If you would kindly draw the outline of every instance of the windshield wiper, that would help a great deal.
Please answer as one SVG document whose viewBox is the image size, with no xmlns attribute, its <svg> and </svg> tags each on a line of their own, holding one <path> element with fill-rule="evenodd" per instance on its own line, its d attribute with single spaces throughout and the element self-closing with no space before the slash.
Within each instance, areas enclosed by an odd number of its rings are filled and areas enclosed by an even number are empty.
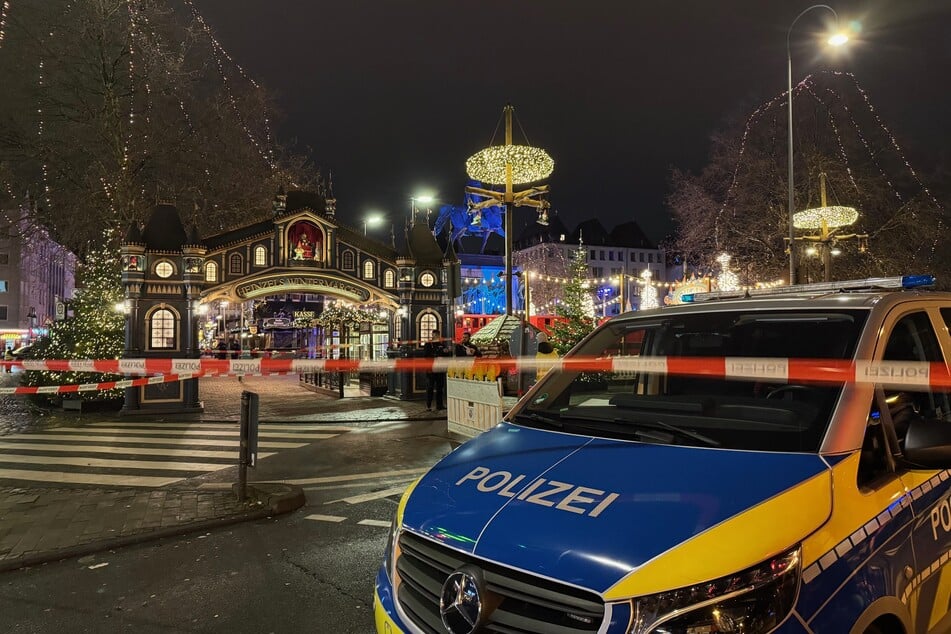
<svg viewBox="0 0 951 634">
<path fill-rule="evenodd" d="M 702 434 L 661 421 L 634 421 L 617 418 L 610 421 L 599 419 L 571 417 L 571 428 L 589 431 L 606 431 L 618 433 L 629 433 L 638 428 L 644 429 L 663 430 L 687 438 L 694 440 L 706 446 L 715 447 L 721 446 L 720 442 Z"/>
<path fill-rule="evenodd" d="M 555 429 L 563 429 L 564 425 L 561 421 L 560 415 L 556 413 L 541 413 L 534 411 L 528 412 L 520 412 L 513 417 L 513 421 L 518 422 L 539 423 Z"/>
<path fill-rule="evenodd" d="M 636 426 L 662 429 L 682 436 L 691 438 L 711 447 L 720 447 L 721 443 L 709 437 L 694 431 L 666 423 L 662 421 L 655 421 L 651 422 L 644 421 L 632 423 Z"/>
</svg>

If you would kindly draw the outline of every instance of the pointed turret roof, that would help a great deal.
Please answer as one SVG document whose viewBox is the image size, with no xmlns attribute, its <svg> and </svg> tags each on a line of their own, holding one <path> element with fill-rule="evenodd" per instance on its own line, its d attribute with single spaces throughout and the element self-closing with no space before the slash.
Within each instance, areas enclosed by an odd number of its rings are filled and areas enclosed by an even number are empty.
<svg viewBox="0 0 951 634">
<path fill-rule="evenodd" d="M 148 249 L 162 251 L 178 251 L 189 241 L 177 208 L 169 204 L 159 204 L 154 209 L 143 231 L 142 238 Z"/>
<path fill-rule="evenodd" d="M 142 243 L 142 234 L 137 221 L 133 221 L 130 225 L 123 240 L 123 244 L 138 244 Z"/>
</svg>

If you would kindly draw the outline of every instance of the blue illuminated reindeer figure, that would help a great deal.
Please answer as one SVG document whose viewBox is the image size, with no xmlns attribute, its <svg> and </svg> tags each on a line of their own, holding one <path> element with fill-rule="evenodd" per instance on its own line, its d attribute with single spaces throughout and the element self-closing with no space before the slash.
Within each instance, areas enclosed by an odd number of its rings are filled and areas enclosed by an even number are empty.
<svg viewBox="0 0 951 634">
<path fill-rule="evenodd" d="M 458 252 L 462 249 L 461 238 L 465 236 L 482 236 L 483 240 L 480 253 L 484 253 L 489 236 L 494 233 L 504 238 L 503 220 L 504 216 L 501 206 L 490 206 L 477 211 L 470 211 L 471 206 L 482 198 L 466 193 L 466 207 L 461 206 L 445 205 L 441 206 L 433 228 L 433 234 L 437 236 L 444 232 L 449 233 L 448 240 L 454 243 Z"/>
</svg>

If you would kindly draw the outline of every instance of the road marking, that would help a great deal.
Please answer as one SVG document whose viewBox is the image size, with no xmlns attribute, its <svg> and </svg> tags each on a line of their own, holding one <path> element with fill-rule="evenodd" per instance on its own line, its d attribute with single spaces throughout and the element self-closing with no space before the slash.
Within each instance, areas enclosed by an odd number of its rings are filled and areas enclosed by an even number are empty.
<svg viewBox="0 0 951 634">
<path fill-rule="evenodd" d="M 391 524 L 390 522 L 377 520 L 367 519 L 356 522 L 360 525 L 379 527 L 388 528 Z"/>
<path fill-rule="evenodd" d="M 307 486 L 301 487 L 305 491 L 315 491 L 334 490 L 348 488 L 366 487 L 377 483 L 359 482 L 348 482 L 344 483 L 331 484 L 326 486 Z M 201 489 L 223 490 L 227 489 L 231 490 L 231 483 L 221 483 L 211 482 L 201 484 L 196 488 Z M 404 479 L 392 479 L 378 484 L 393 485 L 402 484 L 407 487 L 416 477 Z M 274 482 L 287 482 L 285 481 L 271 481 Z M 261 481 L 266 483 L 268 481 Z"/>
<path fill-rule="evenodd" d="M 171 449 L 140 447 L 119 447 L 108 445 L 95 446 L 70 444 L 66 445 L 58 445 L 38 443 L 14 442 L 0 442 L 0 449 L 34 450 L 48 452 L 71 453 L 106 453 L 116 455 L 145 455 L 196 458 L 210 458 L 233 459 L 237 457 L 237 451 L 192 450 L 182 449 Z M 258 453 L 259 459 L 275 455 L 275 452 Z"/>
<path fill-rule="evenodd" d="M 407 486 L 401 486 L 374 492 L 325 502 L 324 504 L 332 504 L 340 502 L 345 502 L 349 504 L 356 504 L 391 496 L 392 495 L 401 494 L 406 490 Z"/>
<path fill-rule="evenodd" d="M 320 484 L 334 482 L 343 482 L 355 480 L 360 480 L 376 478 L 383 478 L 392 476 L 413 475 L 420 475 L 428 471 L 430 467 L 389 471 L 356 474 L 341 476 L 333 476 L 299 479 L 282 480 L 282 482 L 290 484 L 301 485 Z"/>
<path fill-rule="evenodd" d="M 348 518 L 337 516 L 333 516 L 316 514 L 312 514 L 305 517 L 304 519 L 316 521 L 322 521 L 333 522 L 338 523 L 346 520 Z"/>
<path fill-rule="evenodd" d="M 96 428 L 90 437 L 98 437 L 98 433 L 111 433 L 121 435 L 173 436 L 179 437 L 184 436 L 239 436 L 240 429 L 216 430 L 187 429 L 181 430 L 169 429 L 169 430 L 146 428 L 127 429 L 123 428 Z M 259 437 L 314 439 L 323 439 L 332 438 L 338 434 L 281 433 L 280 429 L 275 433 L 265 428 L 260 428 Z M 82 428 L 58 428 L 56 433 L 64 433 L 89 434 L 89 430 Z"/>
<path fill-rule="evenodd" d="M 123 474 L 118 475 L 53 472 L 22 470 L 0 469 L 0 480 L 4 479 L 51 482 L 74 484 L 104 485 L 134 487 L 163 487 L 181 480 L 182 478 L 176 477 L 134 476 Z"/>
<path fill-rule="evenodd" d="M 127 423 L 115 423 L 101 422 L 84 425 L 82 428 L 120 427 L 128 429 L 142 429 L 146 428 L 167 429 L 185 428 L 204 429 L 221 429 L 228 430 L 239 429 L 239 423 L 165 423 L 149 422 Z M 358 428 L 351 426 L 337 426 L 317 424 L 280 424 L 263 422 L 259 424 L 259 429 L 264 430 L 291 431 L 349 432 Z"/>
<path fill-rule="evenodd" d="M 16 441 L 20 438 L 27 440 L 53 440 L 83 442 L 136 443 L 148 444 L 185 445 L 211 446 L 218 447 L 232 447 L 237 448 L 239 444 L 226 440 L 202 439 L 187 438 L 171 439 L 143 437 L 97 436 L 89 438 L 78 438 L 69 434 L 62 435 L 51 433 L 31 433 L 20 436 L 7 436 L 6 439 Z M 259 448 L 276 449 L 294 449 L 304 447 L 308 443 L 299 443 L 268 441 L 258 441 Z M 82 451 L 82 445 L 74 445 L 77 451 Z"/>
<path fill-rule="evenodd" d="M 234 466 L 237 464 L 172 462 L 164 461 L 149 461 L 70 457 L 0 454 L 0 464 L 7 463 L 33 464 L 38 466 L 53 465 L 65 465 L 86 467 L 143 469 L 197 472 L 204 472 L 215 471 Z M 233 460 L 237 457 L 232 455 Z"/>
</svg>

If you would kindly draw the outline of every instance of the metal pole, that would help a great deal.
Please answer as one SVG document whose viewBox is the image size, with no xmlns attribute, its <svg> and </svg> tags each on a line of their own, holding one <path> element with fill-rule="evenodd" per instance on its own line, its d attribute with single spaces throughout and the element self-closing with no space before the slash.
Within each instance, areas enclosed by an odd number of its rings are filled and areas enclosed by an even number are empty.
<svg viewBox="0 0 951 634">
<path fill-rule="evenodd" d="M 250 426 L 250 397 L 249 392 L 243 391 L 241 396 L 240 417 L 239 463 L 239 483 L 237 495 L 239 502 L 244 502 L 246 498 L 247 488 L 247 478 L 248 452 L 249 446 L 248 442 Z"/>
<path fill-rule="evenodd" d="M 505 315 L 511 315 L 513 306 L 513 294 L 512 290 L 513 280 L 513 263 L 512 214 L 513 206 L 507 201 L 504 208 L 505 212 L 505 297 Z"/>
<path fill-rule="evenodd" d="M 793 218 L 795 205 L 794 196 L 793 136 L 793 105 L 791 52 L 787 35 L 787 66 L 788 74 L 787 78 L 788 124 L 788 222 L 789 244 L 789 275 L 790 285 L 796 284 L 795 237 Z"/>
</svg>

